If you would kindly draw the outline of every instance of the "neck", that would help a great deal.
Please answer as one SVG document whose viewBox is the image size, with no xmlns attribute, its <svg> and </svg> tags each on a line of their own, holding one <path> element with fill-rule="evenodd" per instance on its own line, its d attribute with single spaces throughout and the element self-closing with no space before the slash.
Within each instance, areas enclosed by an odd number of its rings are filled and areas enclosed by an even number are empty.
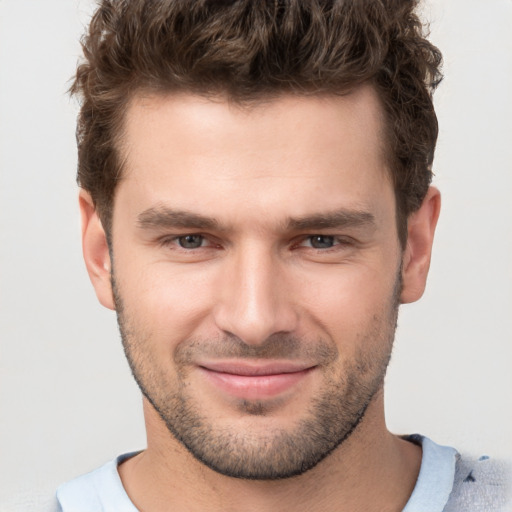
<svg viewBox="0 0 512 512">
<path fill-rule="evenodd" d="M 203 510 L 249 512 L 264 510 L 304 512 L 383 511 L 399 511 L 403 509 L 415 485 L 421 462 L 421 452 L 420 448 L 389 433 L 385 425 L 382 392 L 377 394 L 370 405 L 364 418 L 350 437 L 325 459 L 316 466 L 300 476 L 274 481 L 259 481 L 236 479 L 219 474 L 200 463 L 177 441 L 172 437 L 156 412 L 148 403 L 144 403 L 148 440 L 148 449 L 119 466 L 119 472 L 125 489 L 137 508 L 142 511 L 161 512 L 170 510 L 194 512 Z"/>
</svg>

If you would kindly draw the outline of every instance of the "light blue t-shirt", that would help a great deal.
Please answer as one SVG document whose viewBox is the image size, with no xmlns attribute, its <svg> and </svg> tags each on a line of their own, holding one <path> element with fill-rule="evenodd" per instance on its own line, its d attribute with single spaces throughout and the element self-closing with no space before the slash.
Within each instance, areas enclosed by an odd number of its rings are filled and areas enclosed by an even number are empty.
<svg viewBox="0 0 512 512">
<path fill-rule="evenodd" d="M 419 476 L 412 494 L 402 512 L 509 512 L 506 488 L 508 483 L 505 467 L 492 463 L 487 456 L 476 460 L 463 459 L 454 448 L 438 445 L 429 439 L 419 435 L 406 436 L 407 440 L 422 446 L 422 460 Z M 120 456 L 96 470 L 75 479 L 60 486 L 57 492 L 57 498 L 60 505 L 60 512 L 138 512 L 125 491 L 118 472 L 118 465 L 136 453 L 128 453 Z"/>
</svg>

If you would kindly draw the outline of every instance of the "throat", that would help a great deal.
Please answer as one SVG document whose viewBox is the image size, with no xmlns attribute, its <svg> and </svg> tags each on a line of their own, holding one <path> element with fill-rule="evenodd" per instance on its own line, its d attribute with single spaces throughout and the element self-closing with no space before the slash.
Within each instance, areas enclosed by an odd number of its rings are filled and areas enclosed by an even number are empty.
<svg viewBox="0 0 512 512">
<path fill-rule="evenodd" d="M 155 443 L 158 436 L 152 436 L 147 450 L 119 465 L 119 473 L 124 487 L 130 499 L 139 510 L 150 510 L 154 512 L 168 512 L 170 504 L 173 511 L 201 512 L 207 510 L 214 512 L 254 512 L 264 510 L 299 512 L 381 512 L 385 510 L 400 512 L 406 504 L 415 486 L 421 463 L 421 448 L 378 427 L 382 422 L 375 421 L 374 410 L 380 404 L 372 403 L 366 416 L 352 436 L 318 465 L 301 475 L 272 481 L 233 478 L 215 472 L 197 460 L 175 439 L 166 430 L 161 432 L 161 442 Z"/>
</svg>

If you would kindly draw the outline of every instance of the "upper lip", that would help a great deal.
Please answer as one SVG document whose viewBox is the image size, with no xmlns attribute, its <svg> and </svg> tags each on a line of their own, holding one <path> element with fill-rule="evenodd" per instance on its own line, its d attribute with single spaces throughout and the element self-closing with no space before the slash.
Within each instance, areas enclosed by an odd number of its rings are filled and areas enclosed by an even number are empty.
<svg viewBox="0 0 512 512">
<path fill-rule="evenodd" d="M 317 365 L 295 361 L 262 361 L 232 360 L 230 361 L 215 361 L 201 362 L 198 366 L 210 371 L 245 376 L 262 376 L 301 372 L 312 368 Z"/>
</svg>

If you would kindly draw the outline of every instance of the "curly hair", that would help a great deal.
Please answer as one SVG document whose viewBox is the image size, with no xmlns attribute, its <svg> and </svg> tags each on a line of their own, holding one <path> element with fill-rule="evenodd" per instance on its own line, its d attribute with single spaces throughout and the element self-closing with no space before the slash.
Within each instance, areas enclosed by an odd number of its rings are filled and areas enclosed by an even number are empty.
<svg viewBox="0 0 512 512">
<path fill-rule="evenodd" d="M 421 206 L 431 180 L 433 159 L 438 130 L 437 120 L 432 101 L 432 94 L 441 79 L 441 53 L 426 38 L 423 25 L 416 13 L 418 0 L 99 0 L 99 5 L 82 40 L 84 56 L 70 90 L 82 100 L 77 126 L 78 158 L 77 181 L 82 188 L 89 191 L 108 235 L 110 231 L 116 185 L 122 176 L 122 159 L 119 151 L 127 107 L 133 96 L 144 90 L 159 92 L 187 91 L 204 96 L 223 94 L 233 101 L 243 103 L 276 96 L 285 93 L 302 95 L 323 94 L 345 94 L 364 83 L 370 83 L 377 91 L 385 116 L 385 146 L 397 203 L 397 221 L 400 241 L 404 246 L 407 235 L 407 217 Z"/>
</svg>

